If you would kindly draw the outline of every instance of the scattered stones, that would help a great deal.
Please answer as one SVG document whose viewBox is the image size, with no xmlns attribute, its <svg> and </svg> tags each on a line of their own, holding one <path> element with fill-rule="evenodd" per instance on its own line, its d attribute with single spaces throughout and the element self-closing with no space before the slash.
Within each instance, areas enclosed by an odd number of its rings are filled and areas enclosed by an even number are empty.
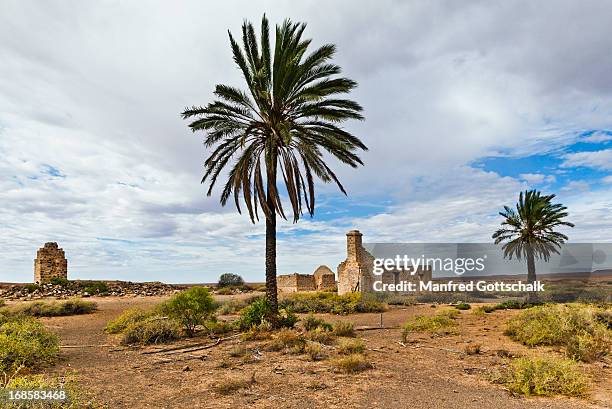
<svg viewBox="0 0 612 409">
<path fill-rule="evenodd" d="M 92 281 L 76 280 L 70 281 L 67 285 L 50 283 L 42 284 L 0 284 L 0 297 L 9 300 L 34 300 L 46 298 L 50 298 L 63 299 L 73 297 L 109 296 L 124 297 L 132 297 L 139 296 L 143 297 L 152 296 L 160 296 L 171 295 L 187 287 L 184 285 L 176 285 L 166 284 L 159 282 L 145 282 L 141 283 L 118 281 Z"/>
</svg>

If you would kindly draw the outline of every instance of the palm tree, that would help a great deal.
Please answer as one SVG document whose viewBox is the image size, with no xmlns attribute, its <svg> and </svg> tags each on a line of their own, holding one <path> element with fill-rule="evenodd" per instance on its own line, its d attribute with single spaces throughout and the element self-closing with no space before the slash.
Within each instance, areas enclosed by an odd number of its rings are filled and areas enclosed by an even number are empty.
<svg viewBox="0 0 612 409">
<path fill-rule="evenodd" d="M 552 204 L 555 194 L 543 195 L 538 191 L 534 190 L 528 190 L 520 193 L 516 211 L 504 205 L 504 211 L 499 213 L 505 220 L 500 224 L 504 227 L 497 230 L 492 236 L 496 244 L 503 243 L 504 257 L 511 259 L 514 255 L 519 261 L 523 258 L 527 259 L 528 283 L 532 283 L 536 280 L 535 259 L 539 258 L 548 261 L 552 253 L 559 254 L 560 245 L 569 240 L 567 236 L 554 230 L 560 226 L 574 227 L 574 224 L 563 220 L 568 215 L 566 207 L 561 204 Z"/>
<path fill-rule="evenodd" d="M 259 208 L 266 218 L 266 295 L 273 312 L 277 312 L 276 261 L 276 216 L 286 218 L 277 181 L 282 179 L 291 208 L 294 224 L 303 214 L 304 207 L 312 218 L 315 208 L 314 176 L 325 182 L 334 182 L 346 196 L 346 191 L 325 160 L 331 156 L 352 167 L 364 164 L 354 151 L 368 149 L 358 138 L 339 126 L 343 122 L 350 119 L 363 119 L 361 106 L 352 100 L 340 98 L 338 94 L 346 94 L 356 87 L 357 82 L 338 76 L 342 69 L 329 61 L 337 50 L 333 44 L 324 45 L 307 54 L 311 40 L 301 38 L 307 24 L 292 23 L 289 19 L 276 28 L 274 49 L 270 48 L 269 24 L 265 14 L 262 19 L 259 44 L 252 24 L 246 21 L 242 27 L 242 49 L 229 31 L 229 38 L 234 60 L 241 72 L 247 87 L 247 91 L 227 85 L 217 85 L 214 92 L 218 99 L 204 107 L 196 106 L 187 109 L 181 114 L 184 119 L 196 117 L 188 126 L 194 131 L 206 131 L 204 145 L 213 150 L 205 162 L 202 183 L 209 183 L 207 195 L 211 194 L 217 180 L 222 173 L 227 179 L 220 198 L 221 205 L 225 205 L 232 195 L 239 213 L 242 200 L 252 222 L 259 219 Z"/>
</svg>

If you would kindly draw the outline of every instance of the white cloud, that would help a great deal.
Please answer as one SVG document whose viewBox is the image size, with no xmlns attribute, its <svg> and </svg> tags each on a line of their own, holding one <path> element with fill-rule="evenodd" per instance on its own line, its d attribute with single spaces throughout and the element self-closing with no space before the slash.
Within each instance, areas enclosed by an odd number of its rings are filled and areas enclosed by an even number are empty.
<svg viewBox="0 0 612 409">
<path fill-rule="evenodd" d="M 603 149 L 605 150 L 593 151 L 579 152 L 567 154 L 564 157 L 564 161 L 560 166 L 567 167 L 586 167 L 604 170 L 612 170 L 612 149 Z"/>
<path fill-rule="evenodd" d="M 610 176 L 603 177 L 601 180 L 603 183 L 608 184 L 612 184 L 612 175 L 608 175 Z"/>
<path fill-rule="evenodd" d="M 524 173 L 519 175 L 520 179 L 525 180 L 529 184 L 535 185 L 545 183 L 553 183 L 557 180 L 554 175 L 548 175 L 537 173 Z"/>
<path fill-rule="evenodd" d="M 612 134 L 611 134 L 607 132 L 595 132 L 590 135 L 586 137 L 581 139 L 582 142 L 593 143 L 600 143 L 605 142 L 612 141 Z"/>
</svg>

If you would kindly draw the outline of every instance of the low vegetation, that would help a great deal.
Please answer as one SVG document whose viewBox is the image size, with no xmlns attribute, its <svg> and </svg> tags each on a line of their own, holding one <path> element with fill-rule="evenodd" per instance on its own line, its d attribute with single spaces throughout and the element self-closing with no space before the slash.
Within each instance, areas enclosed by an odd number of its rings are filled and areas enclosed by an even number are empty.
<svg viewBox="0 0 612 409">
<path fill-rule="evenodd" d="M 269 323 L 276 327 L 283 328 L 293 328 L 299 318 L 288 308 L 280 308 L 278 316 L 274 316 L 273 312 L 266 298 L 260 297 L 242 310 L 237 325 L 240 329 L 244 330 L 259 326 L 265 323 Z"/>
<path fill-rule="evenodd" d="M 66 316 L 93 313 L 97 308 L 96 303 L 79 299 L 70 299 L 72 300 L 47 302 L 43 301 L 36 301 L 22 304 L 17 306 L 9 307 L 5 307 L 0 310 L 0 313 L 6 315 L 21 315 L 37 317 L 43 317 Z"/>
<path fill-rule="evenodd" d="M 467 310 L 471 309 L 471 305 L 467 303 L 463 302 L 456 304 L 455 307 L 458 310 Z"/>
<path fill-rule="evenodd" d="M 146 310 L 139 308 L 131 308 L 126 310 L 120 315 L 115 319 L 108 322 L 105 328 L 106 332 L 113 334 L 117 334 L 125 332 L 127 328 L 136 323 L 143 321 L 148 318 L 155 314 L 153 310 Z"/>
<path fill-rule="evenodd" d="M 138 321 L 128 326 L 123 333 L 122 343 L 128 345 L 138 344 L 143 345 L 155 344 L 171 342 L 180 338 L 182 333 L 179 325 L 176 321 L 163 317 L 153 316 L 141 321 Z"/>
<path fill-rule="evenodd" d="M 531 395 L 541 396 L 562 395 L 578 397 L 586 395 L 588 388 L 588 379 L 579 369 L 577 364 L 573 360 L 554 358 L 518 358 L 512 362 L 507 370 L 494 380 L 505 385 L 513 393 L 530 396 Z"/>
<path fill-rule="evenodd" d="M 197 327 L 203 324 L 213 316 L 215 309 L 212 296 L 207 288 L 201 287 L 192 287 L 175 295 L 160 306 L 160 311 L 164 314 L 178 322 L 182 325 L 187 335 L 194 336 Z"/>
<path fill-rule="evenodd" d="M 322 313 L 345 314 L 372 312 L 382 312 L 387 309 L 387 305 L 369 294 L 355 293 L 340 295 L 334 292 L 328 292 L 322 291 L 316 292 L 293 293 L 280 300 L 281 307 L 297 313 Z"/>
<path fill-rule="evenodd" d="M 32 317 L 20 316 L 7 317 L 3 316 L 0 322 L 0 372 L 10 375 L 22 370 L 27 371 L 40 368 L 55 363 L 59 352 L 59 338 L 44 327 L 42 323 Z"/>
<path fill-rule="evenodd" d="M 230 300 L 219 303 L 217 307 L 217 314 L 222 315 L 230 315 L 237 314 L 247 306 L 263 297 L 260 296 L 252 296 L 250 297 Z"/>
<path fill-rule="evenodd" d="M 603 310 L 593 306 L 578 304 L 567 305 L 557 304 L 552 304 L 527 309 L 516 317 L 508 321 L 508 326 L 505 333 L 515 340 L 532 347 L 541 345 L 556 346 L 561 346 L 565 348 L 566 355 L 570 358 L 587 362 L 595 361 L 608 354 L 612 340 L 612 333 L 607 326 L 598 320 L 598 316 Z"/>
<path fill-rule="evenodd" d="M 355 373 L 370 369 L 373 367 L 372 365 L 363 354 L 356 353 L 345 356 L 337 358 L 332 361 L 333 366 L 339 371 L 346 373 Z"/>
<path fill-rule="evenodd" d="M 366 348 L 365 344 L 362 340 L 358 339 L 348 339 L 344 338 L 346 339 L 341 339 L 338 345 L 337 350 L 339 354 L 349 355 L 354 354 L 361 353 L 365 352 Z"/>
<path fill-rule="evenodd" d="M 455 310 L 447 310 L 432 316 L 427 316 L 419 315 L 410 320 L 403 325 L 402 338 L 403 342 L 406 342 L 407 338 L 411 333 L 418 332 L 425 332 L 437 335 L 447 335 L 455 332 L 454 328 L 457 326 L 455 319 L 459 313 Z"/>
<path fill-rule="evenodd" d="M 255 383 L 254 375 L 249 379 L 230 379 L 221 381 L 214 385 L 213 386 L 213 390 L 218 393 L 222 395 L 230 395 L 240 390 L 248 388 Z"/>
<path fill-rule="evenodd" d="M 46 401 L 39 405 L 20 402 L 4 402 L 2 407 L 8 409 L 36 408 L 55 409 L 92 409 L 104 407 L 87 398 L 85 394 L 79 386 L 75 374 L 70 374 L 64 377 L 50 377 L 42 375 L 35 375 L 15 376 L 8 378 L 0 390 L 0 395 L 3 391 L 10 390 L 60 390 L 65 392 L 66 400 Z"/>
<path fill-rule="evenodd" d="M 352 322 L 340 321 L 333 324 L 332 328 L 334 335 L 341 337 L 353 337 L 357 334 L 355 334 L 354 325 Z"/>
</svg>

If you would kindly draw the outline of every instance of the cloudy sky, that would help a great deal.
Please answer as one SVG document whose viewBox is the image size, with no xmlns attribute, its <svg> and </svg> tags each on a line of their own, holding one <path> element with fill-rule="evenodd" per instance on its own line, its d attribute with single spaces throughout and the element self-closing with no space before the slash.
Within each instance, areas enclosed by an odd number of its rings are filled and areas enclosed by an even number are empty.
<svg viewBox="0 0 612 409">
<path fill-rule="evenodd" d="M 555 193 L 568 208 L 576 228 L 569 233 L 572 242 L 612 241 L 612 3 L 605 1 L 302 1 L 298 2 L 106 1 L 88 2 L 3 0 L 0 9 L 0 281 L 31 281 L 35 252 L 45 241 L 57 241 L 67 252 L 71 277 L 182 282 L 214 282 L 221 272 L 236 272 L 253 281 L 263 281 L 264 226 L 219 205 L 217 195 L 207 198 L 200 182 L 205 154 L 201 134 L 192 134 L 179 114 L 185 106 L 209 103 L 215 83 L 242 85 L 228 46 L 227 30 L 238 32 L 244 18 L 258 23 L 264 11 L 274 24 L 288 18 L 309 23 L 306 34 L 317 44 L 337 43 L 337 64 L 360 85 L 352 96 L 364 106 L 366 121 L 346 125 L 371 148 L 363 157 L 366 166 L 356 170 L 333 164 L 350 192 L 346 198 L 329 185 L 321 185 L 315 218 L 279 225 L 279 272 L 310 272 L 321 263 L 334 267 L 343 259 L 345 231 L 360 228 L 366 241 L 488 242 L 499 220 L 498 209 L 515 202 L 518 192 L 529 187 Z"/>
</svg>

